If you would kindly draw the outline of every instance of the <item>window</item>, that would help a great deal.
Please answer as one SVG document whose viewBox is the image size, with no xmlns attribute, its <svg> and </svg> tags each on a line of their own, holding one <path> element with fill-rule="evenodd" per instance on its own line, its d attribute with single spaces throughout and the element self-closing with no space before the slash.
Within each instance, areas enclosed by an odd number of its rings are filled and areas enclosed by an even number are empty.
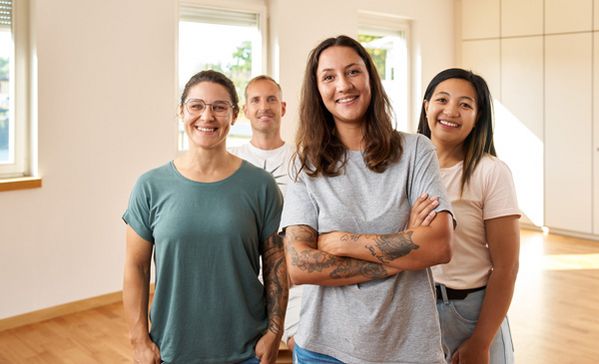
<svg viewBox="0 0 599 364">
<path fill-rule="evenodd" d="M 179 69 L 178 76 L 180 93 L 189 78 L 194 74 L 205 69 L 213 69 L 221 72 L 228 76 L 234 83 L 240 98 L 240 105 L 244 104 L 244 90 L 247 83 L 252 77 L 263 73 L 265 56 L 263 42 L 265 31 L 263 22 L 265 18 L 263 10 L 252 10 L 244 11 L 217 9 L 203 7 L 189 3 L 181 3 L 180 11 L 178 55 Z M 249 140 L 251 136 L 251 128 L 249 122 L 241 112 L 237 121 L 231 129 L 229 134 L 228 145 L 233 146 Z M 187 139 L 181 124 L 179 130 L 179 150 L 187 150 Z"/>
<path fill-rule="evenodd" d="M 409 64 L 408 39 L 409 25 L 406 20 L 398 18 L 360 13 L 360 28 L 358 39 L 372 57 L 382 81 L 384 87 L 393 107 L 395 128 L 402 131 L 408 131 L 409 127 L 410 109 L 409 91 L 410 87 L 409 77 L 410 73 Z"/>
<path fill-rule="evenodd" d="M 20 177 L 31 174 L 29 159 L 29 144 L 28 89 L 28 77 L 29 71 L 28 64 L 28 14 L 27 1 L 0 0 L 0 178 L 15 177 Z"/>
</svg>

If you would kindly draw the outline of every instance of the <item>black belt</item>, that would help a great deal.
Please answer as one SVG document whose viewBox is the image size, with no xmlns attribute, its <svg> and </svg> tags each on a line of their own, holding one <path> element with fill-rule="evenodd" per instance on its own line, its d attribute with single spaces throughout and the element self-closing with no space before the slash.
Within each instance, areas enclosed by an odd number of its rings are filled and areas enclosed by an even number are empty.
<svg viewBox="0 0 599 364">
<path fill-rule="evenodd" d="M 445 287 L 446 292 L 448 300 L 462 300 L 466 298 L 468 294 L 482 290 L 486 288 L 486 286 L 481 287 L 468 289 L 452 289 L 448 287 Z M 436 285 L 436 293 L 438 301 L 443 299 L 440 285 Z"/>
</svg>

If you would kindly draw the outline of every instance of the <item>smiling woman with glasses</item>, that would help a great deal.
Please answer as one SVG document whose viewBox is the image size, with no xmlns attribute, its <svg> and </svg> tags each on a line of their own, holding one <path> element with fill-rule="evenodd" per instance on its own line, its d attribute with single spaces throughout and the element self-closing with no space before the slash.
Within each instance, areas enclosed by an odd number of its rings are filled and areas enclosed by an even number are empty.
<svg viewBox="0 0 599 364">
<path fill-rule="evenodd" d="M 128 207 L 123 217 L 128 226 L 123 299 L 136 363 L 275 363 L 282 334 L 288 291 L 287 274 L 281 238 L 276 234 L 282 206 L 282 198 L 275 181 L 269 173 L 227 152 L 226 137 L 239 112 L 238 97 L 233 84 L 227 77 L 217 71 L 201 71 L 188 81 L 180 98 L 179 111 L 190 145 L 190 149 L 174 160 L 141 176 L 133 189 Z M 151 328 L 148 317 L 150 269 L 153 254 L 155 264 L 156 280 L 154 297 L 151 307 Z M 264 285 L 258 280 L 261 259 Z"/>
</svg>

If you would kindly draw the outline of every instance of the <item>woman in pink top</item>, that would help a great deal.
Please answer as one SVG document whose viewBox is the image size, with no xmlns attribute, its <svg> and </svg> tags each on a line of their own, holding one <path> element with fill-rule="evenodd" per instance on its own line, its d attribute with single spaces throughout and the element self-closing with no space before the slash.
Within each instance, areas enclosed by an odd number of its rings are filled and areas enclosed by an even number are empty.
<svg viewBox="0 0 599 364">
<path fill-rule="evenodd" d="M 509 327 L 506 315 L 512 298 L 518 267 L 519 243 L 519 212 L 512 176 L 506 164 L 496 158 L 493 140 L 491 97 L 486 82 L 479 76 L 469 71 L 454 68 L 445 70 L 435 76 L 426 89 L 418 128 L 418 132 L 429 137 L 435 146 L 441 170 L 441 175 L 454 210 L 457 224 L 452 245 L 453 257 L 449 263 L 432 267 L 437 291 L 437 302 L 445 356 L 448 363 L 481 364 L 513 363 L 513 349 Z M 436 204 L 433 198 L 422 198 L 420 203 L 413 207 L 413 216 L 430 216 L 420 223 L 427 224 L 431 217 L 430 210 Z"/>
</svg>

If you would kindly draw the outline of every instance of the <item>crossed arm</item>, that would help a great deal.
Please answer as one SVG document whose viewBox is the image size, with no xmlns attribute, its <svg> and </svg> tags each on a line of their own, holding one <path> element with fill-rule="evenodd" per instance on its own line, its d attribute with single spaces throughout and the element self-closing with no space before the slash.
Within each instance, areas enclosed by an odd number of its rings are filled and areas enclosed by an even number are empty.
<svg viewBox="0 0 599 364">
<path fill-rule="evenodd" d="M 285 246 L 287 263 L 291 279 L 294 284 L 315 284 L 329 286 L 339 286 L 359 283 L 388 277 L 404 270 L 414 270 L 449 261 L 450 257 L 450 243 L 452 236 L 451 216 L 445 211 L 434 216 L 430 224 L 392 234 L 355 234 L 344 232 L 335 232 L 319 236 L 314 229 L 306 225 L 292 225 L 285 229 Z"/>
</svg>

